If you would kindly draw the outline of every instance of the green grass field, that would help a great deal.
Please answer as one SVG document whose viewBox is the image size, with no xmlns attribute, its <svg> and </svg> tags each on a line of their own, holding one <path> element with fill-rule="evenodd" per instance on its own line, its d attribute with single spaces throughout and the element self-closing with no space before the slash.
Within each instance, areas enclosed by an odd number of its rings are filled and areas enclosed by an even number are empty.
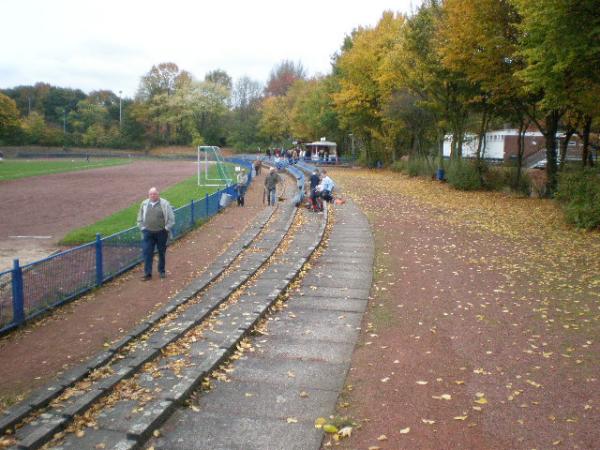
<svg viewBox="0 0 600 450">
<path fill-rule="evenodd" d="M 95 240 L 96 233 L 100 234 L 104 237 L 135 226 L 139 206 L 141 202 L 146 197 L 141 197 L 139 201 L 130 206 L 111 215 L 102 220 L 88 226 L 74 230 L 67 234 L 60 244 L 67 245 L 77 245 L 89 242 Z M 174 209 L 186 205 L 192 200 L 197 200 L 205 197 L 206 193 L 210 194 L 220 189 L 219 187 L 205 187 L 197 185 L 197 177 L 193 176 L 185 180 L 162 191 L 161 196 L 169 201 Z M 235 181 L 236 177 L 234 166 L 230 164 L 225 165 L 227 176 Z M 216 169 L 212 168 L 209 172 L 209 178 L 216 177 Z"/>
<path fill-rule="evenodd" d="M 13 180 L 28 177 L 75 171 L 126 164 L 131 162 L 131 159 L 119 158 L 110 158 L 108 159 L 93 159 L 88 162 L 84 159 L 46 160 L 4 160 L 0 162 L 0 181 Z"/>
</svg>

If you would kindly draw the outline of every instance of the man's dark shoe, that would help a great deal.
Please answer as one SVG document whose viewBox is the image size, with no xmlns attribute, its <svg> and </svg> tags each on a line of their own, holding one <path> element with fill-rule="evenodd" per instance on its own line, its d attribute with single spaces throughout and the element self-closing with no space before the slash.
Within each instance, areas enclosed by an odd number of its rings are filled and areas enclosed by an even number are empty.
<svg viewBox="0 0 600 450">
<path fill-rule="evenodd" d="M 163 279 L 166 277 L 166 274 L 163 272 L 160 273 L 160 278 Z"/>
<path fill-rule="evenodd" d="M 152 275 L 145 275 L 142 277 L 142 281 L 147 281 L 152 279 Z"/>
</svg>

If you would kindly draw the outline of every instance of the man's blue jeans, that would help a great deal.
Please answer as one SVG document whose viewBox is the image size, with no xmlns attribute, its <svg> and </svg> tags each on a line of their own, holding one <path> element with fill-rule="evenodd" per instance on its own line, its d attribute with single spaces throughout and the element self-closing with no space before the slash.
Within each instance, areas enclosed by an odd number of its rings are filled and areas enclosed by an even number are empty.
<svg viewBox="0 0 600 450">
<path fill-rule="evenodd" d="M 268 205 L 274 206 L 276 203 L 277 198 L 276 197 L 276 189 L 270 189 L 267 191 Z"/>
<path fill-rule="evenodd" d="M 163 230 L 154 232 L 146 230 L 143 230 L 143 240 L 142 245 L 144 261 L 144 274 L 147 276 L 151 276 L 152 272 L 153 256 L 155 248 L 158 250 L 158 273 L 165 273 L 165 256 L 168 237 L 168 230 Z"/>
</svg>

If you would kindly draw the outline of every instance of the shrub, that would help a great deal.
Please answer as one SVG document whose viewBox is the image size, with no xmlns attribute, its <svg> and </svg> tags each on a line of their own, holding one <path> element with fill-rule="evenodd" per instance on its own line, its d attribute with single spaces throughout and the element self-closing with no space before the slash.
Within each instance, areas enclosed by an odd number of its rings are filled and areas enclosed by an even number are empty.
<svg viewBox="0 0 600 450">
<path fill-rule="evenodd" d="M 532 181 L 527 171 L 523 169 L 519 180 L 517 183 L 517 170 L 513 168 L 510 172 L 510 178 L 511 182 L 510 185 L 512 190 L 517 193 L 526 196 L 530 196 L 532 192 Z"/>
<path fill-rule="evenodd" d="M 406 170 L 409 176 L 414 177 L 418 176 L 431 177 L 434 171 L 433 167 L 429 159 L 425 157 L 411 157 L 408 161 L 406 166 Z"/>
<path fill-rule="evenodd" d="M 450 163 L 447 169 L 447 177 L 448 183 L 458 190 L 477 190 L 482 188 L 482 181 L 475 162 L 473 161 L 461 160 L 457 160 Z"/>
<path fill-rule="evenodd" d="M 395 172 L 406 172 L 407 170 L 407 165 L 408 161 L 402 160 L 398 160 L 391 164 L 390 169 Z"/>
<path fill-rule="evenodd" d="M 501 166 L 487 167 L 483 173 L 483 185 L 486 189 L 494 191 L 506 191 L 510 188 L 511 184 L 511 169 Z"/>
<path fill-rule="evenodd" d="M 523 196 L 529 196 L 532 191 L 532 182 L 526 170 L 522 169 L 520 178 L 517 180 L 517 167 L 493 166 L 487 168 L 483 173 L 483 183 L 485 188 L 494 191 L 507 191 L 509 190 Z"/>
<path fill-rule="evenodd" d="M 559 177 L 559 184 L 556 198 L 562 203 L 567 221 L 575 225 L 576 227 L 590 230 L 600 227 L 600 174 L 599 170 L 587 169 L 566 173 L 562 173 Z"/>
</svg>

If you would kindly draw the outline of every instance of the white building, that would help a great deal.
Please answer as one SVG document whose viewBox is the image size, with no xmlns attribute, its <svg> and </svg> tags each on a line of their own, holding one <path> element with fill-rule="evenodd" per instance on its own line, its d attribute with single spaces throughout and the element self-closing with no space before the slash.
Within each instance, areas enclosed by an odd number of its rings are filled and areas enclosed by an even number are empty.
<svg viewBox="0 0 600 450">
<path fill-rule="evenodd" d="M 482 152 L 482 157 L 486 159 L 497 160 L 509 160 L 518 154 L 518 141 L 519 133 L 517 129 L 504 129 L 487 132 L 485 140 L 485 146 Z M 524 157 L 526 158 L 538 152 L 544 150 L 544 136 L 538 131 L 529 131 L 525 133 L 525 148 Z M 462 149 L 462 153 L 463 157 L 476 157 L 478 142 L 478 136 L 474 134 L 465 134 Z M 446 135 L 444 142 L 443 153 L 444 157 L 450 157 L 453 135 Z"/>
</svg>

